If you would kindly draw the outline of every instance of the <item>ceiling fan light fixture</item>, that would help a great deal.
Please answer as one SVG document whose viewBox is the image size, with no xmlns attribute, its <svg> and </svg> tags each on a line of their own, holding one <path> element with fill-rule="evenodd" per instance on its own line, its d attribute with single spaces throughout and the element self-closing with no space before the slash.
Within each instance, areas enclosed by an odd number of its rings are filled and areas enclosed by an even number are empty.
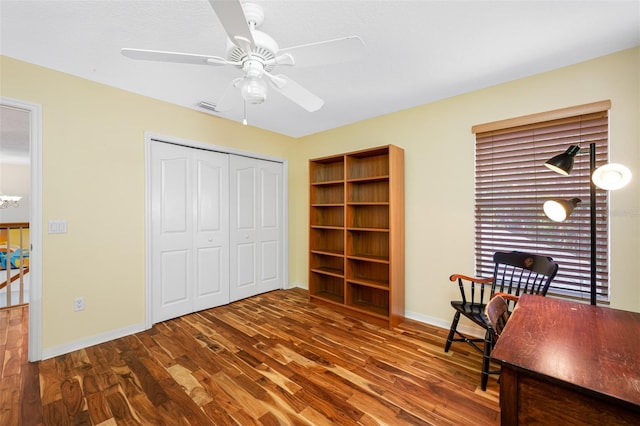
<svg viewBox="0 0 640 426">
<path fill-rule="evenodd" d="M 245 73 L 245 77 L 240 83 L 240 88 L 241 94 L 245 102 L 252 104 L 260 104 L 264 102 L 267 96 L 267 83 L 262 78 L 264 71 L 264 64 L 258 60 L 248 60 L 243 65 L 243 70 Z"/>
<path fill-rule="evenodd" d="M 266 99 L 267 95 L 267 85 L 264 80 L 260 77 L 255 77 L 247 76 L 241 84 L 241 92 L 243 99 L 247 102 L 251 104 L 259 104 L 263 103 Z"/>
</svg>

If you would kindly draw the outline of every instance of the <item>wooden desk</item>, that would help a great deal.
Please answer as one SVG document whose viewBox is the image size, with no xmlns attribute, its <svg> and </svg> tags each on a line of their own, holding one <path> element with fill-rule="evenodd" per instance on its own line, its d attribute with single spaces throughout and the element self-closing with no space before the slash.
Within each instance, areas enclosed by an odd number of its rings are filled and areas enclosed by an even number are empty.
<svg viewBox="0 0 640 426">
<path fill-rule="evenodd" d="M 523 295 L 492 352 L 492 358 L 503 366 L 500 381 L 501 422 L 504 425 L 532 424 L 592 425 L 640 425 L 640 313 L 636 313 L 536 296 Z"/>
</svg>

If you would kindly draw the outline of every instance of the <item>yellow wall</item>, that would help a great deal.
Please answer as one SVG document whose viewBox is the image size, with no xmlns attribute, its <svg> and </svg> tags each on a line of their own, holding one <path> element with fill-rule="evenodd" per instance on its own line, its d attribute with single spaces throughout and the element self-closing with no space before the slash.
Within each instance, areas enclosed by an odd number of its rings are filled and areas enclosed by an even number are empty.
<svg viewBox="0 0 640 426">
<path fill-rule="evenodd" d="M 245 126 L 185 108 L 176 106 L 5 57 L 0 56 L 0 95 L 42 105 L 43 124 L 42 153 L 42 208 L 43 230 L 50 219 L 68 219 L 68 234 L 43 234 L 42 309 L 42 352 L 50 348 L 145 322 L 145 234 L 144 131 L 230 147 L 239 150 L 257 152 L 276 157 L 288 158 L 296 142 L 290 138 Z M 73 299 L 78 296 L 85 296 L 86 308 L 81 312 L 73 312 Z"/>
<path fill-rule="evenodd" d="M 611 306 L 640 312 L 640 241 L 640 153 L 640 130 L 640 47 L 562 69 L 361 122 L 297 140 L 256 129 L 0 56 L 0 95 L 43 105 L 43 226 L 50 219 L 67 218 L 70 232 L 63 235 L 43 234 L 43 350 L 144 322 L 144 170 L 143 135 L 146 131 L 289 159 L 289 280 L 295 285 L 307 286 L 308 213 L 308 159 L 353 150 L 392 143 L 406 149 L 406 309 L 411 316 L 445 325 L 453 315 L 448 301 L 457 294 L 447 277 L 454 272 L 473 273 L 473 141 L 471 125 L 607 99 L 611 99 L 611 160 L 627 164 L 636 175 L 630 186 L 611 195 Z M 73 313 L 71 300 L 79 294 L 86 297 L 86 311 Z"/>
<path fill-rule="evenodd" d="M 373 119 L 303 138 L 301 142 L 297 173 L 306 173 L 307 167 L 304 160 L 349 150 L 391 143 L 405 148 L 406 244 L 406 309 L 409 315 L 438 323 L 450 321 L 453 313 L 448 301 L 457 297 L 457 289 L 446 279 L 454 272 L 473 274 L 474 212 L 474 139 L 470 129 L 473 125 L 607 99 L 612 101 L 610 116 L 610 158 L 631 168 L 635 178 L 627 188 L 611 193 L 611 307 L 640 311 L 640 285 L 637 278 L 640 274 L 640 150 L 640 47 L 583 63 Z M 293 207 L 301 209 L 293 213 L 291 228 L 302 229 L 307 225 L 303 201 Z M 300 185 L 289 196 L 302 200 L 308 200 L 308 189 Z M 307 261 L 304 252 L 293 250 L 291 263 L 302 265 Z"/>
</svg>

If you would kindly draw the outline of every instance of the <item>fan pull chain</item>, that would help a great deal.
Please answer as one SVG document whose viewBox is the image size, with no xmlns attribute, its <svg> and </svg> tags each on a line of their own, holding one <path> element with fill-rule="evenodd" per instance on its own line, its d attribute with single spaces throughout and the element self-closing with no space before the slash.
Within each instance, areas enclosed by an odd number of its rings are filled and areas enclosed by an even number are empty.
<svg viewBox="0 0 640 426">
<path fill-rule="evenodd" d="M 243 100 L 243 117 L 242 124 L 246 126 L 248 124 L 246 116 L 246 100 Z"/>
</svg>

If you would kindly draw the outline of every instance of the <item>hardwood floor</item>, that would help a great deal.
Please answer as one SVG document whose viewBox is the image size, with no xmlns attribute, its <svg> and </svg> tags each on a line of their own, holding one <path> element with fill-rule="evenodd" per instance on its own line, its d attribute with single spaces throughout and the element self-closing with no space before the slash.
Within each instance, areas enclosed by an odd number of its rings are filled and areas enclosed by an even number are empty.
<svg viewBox="0 0 640 426">
<path fill-rule="evenodd" d="M 27 363 L 27 307 L 0 311 L 0 425 L 269 425 L 285 424 L 300 425 L 404 425 L 487 425 L 499 423 L 498 384 L 493 376 L 486 392 L 479 391 L 481 355 L 460 342 L 448 353 L 443 352 L 446 330 L 409 320 L 392 330 L 377 327 L 307 302 L 306 290 L 292 289 L 272 292 L 161 323 L 146 331 L 36 363 Z"/>
</svg>

